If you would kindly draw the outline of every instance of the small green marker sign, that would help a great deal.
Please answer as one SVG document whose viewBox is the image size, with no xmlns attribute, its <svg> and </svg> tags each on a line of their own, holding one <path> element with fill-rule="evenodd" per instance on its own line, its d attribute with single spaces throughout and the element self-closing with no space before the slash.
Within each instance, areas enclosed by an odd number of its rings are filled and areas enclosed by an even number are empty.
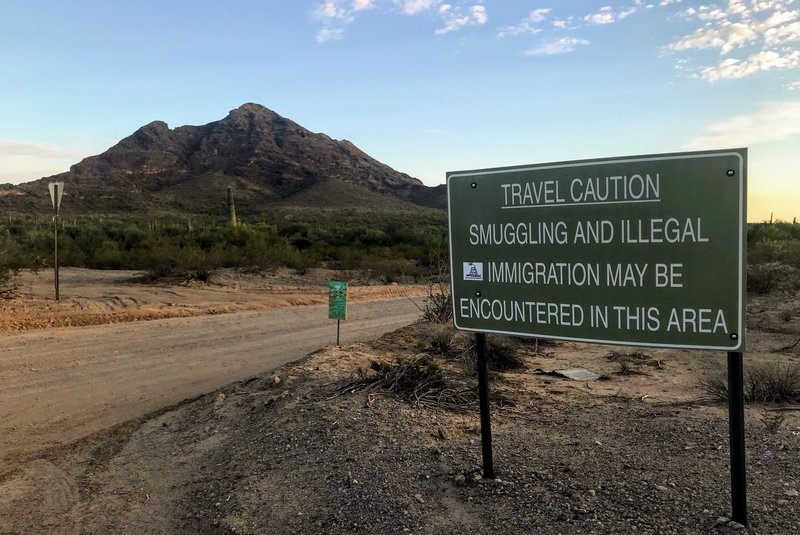
<svg viewBox="0 0 800 535">
<path fill-rule="evenodd" d="M 447 173 L 452 289 L 455 326 L 462 330 L 592 342 L 669 347 L 740 350 L 744 337 L 745 216 L 747 149 L 736 149 L 555 163 Z"/>
<path fill-rule="evenodd" d="M 328 315 L 329 319 L 342 320 L 347 320 L 347 282 L 339 281 L 329 281 L 329 308 Z"/>
</svg>

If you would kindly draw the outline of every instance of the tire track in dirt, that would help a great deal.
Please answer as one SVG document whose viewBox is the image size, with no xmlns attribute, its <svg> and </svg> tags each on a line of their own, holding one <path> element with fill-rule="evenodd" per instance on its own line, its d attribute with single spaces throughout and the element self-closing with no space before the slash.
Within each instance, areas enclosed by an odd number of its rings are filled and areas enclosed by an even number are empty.
<svg viewBox="0 0 800 535">
<path fill-rule="evenodd" d="M 5 387 L 0 392 L 0 457 L 6 461 L 22 458 L 45 447 L 68 443 L 96 431 L 213 390 L 231 382 L 248 378 L 302 357 L 313 350 L 336 342 L 336 323 L 327 319 L 327 307 L 303 306 L 271 310 L 242 312 L 217 316 L 202 316 L 80 328 L 44 330 L 7 335 L 0 340 L 0 379 Z M 408 299 L 352 303 L 348 321 L 342 323 L 342 343 L 369 339 L 414 321 L 418 316 L 418 308 Z"/>
</svg>

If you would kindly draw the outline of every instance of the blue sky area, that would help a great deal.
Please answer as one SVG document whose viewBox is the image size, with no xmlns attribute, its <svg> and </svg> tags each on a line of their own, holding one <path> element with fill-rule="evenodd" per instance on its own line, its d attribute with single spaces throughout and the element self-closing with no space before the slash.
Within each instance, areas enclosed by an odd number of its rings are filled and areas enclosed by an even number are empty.
<svg viewBox="0 0 800 535">
<path fill-rule="evenodd" d="M 351 141 L 375 158 L 432 186 L 445 181 L 445 171 L 603 157 L 749 146 L 749 220 L 800 216 L 800 0 L 654 1 L 401 0 L 117 1 L 0 1 L 0 182 L 23 182 L 64 171 L 84 157 L 102 152 L 146 123 L 162 119 L 172 127 L 213 122 L 247 101 L 260 103 L 312 130 Z"/>
</svg>

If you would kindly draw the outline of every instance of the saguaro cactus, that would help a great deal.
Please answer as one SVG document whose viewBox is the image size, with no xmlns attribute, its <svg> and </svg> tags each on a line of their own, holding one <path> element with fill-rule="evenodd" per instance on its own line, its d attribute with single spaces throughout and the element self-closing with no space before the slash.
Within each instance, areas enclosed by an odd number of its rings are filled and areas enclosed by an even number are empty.
<svg viewBox="0 0 800 535">
<path fill-rule="evenodd" d="M 227 205 L 229 210 L 230 216 L 230 222 L 232 227 L 237 227 L 237 222 L 235 206 L 232 191 L 232 187 L 228 185 L 227 192 Z"/>
</svg>

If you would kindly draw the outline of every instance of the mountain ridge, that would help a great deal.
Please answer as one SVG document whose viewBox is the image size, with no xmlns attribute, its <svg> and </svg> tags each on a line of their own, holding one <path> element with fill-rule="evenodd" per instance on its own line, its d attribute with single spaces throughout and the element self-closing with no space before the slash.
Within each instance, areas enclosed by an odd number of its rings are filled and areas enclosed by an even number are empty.
<svg viewBox="0 0 800 535">
<path fill-rule="evenodd" d="M 323 133 L 315 133 L 259 104 L 247 103 L 229 112 L 223 119 L 198 126 L 186 125 L 170 128 L 166 121 L 156 120 L 145 124 L 101 154 L 88 157 L 70 167 L 70 171 L 17 186 L 0 197 L 0 203 L 11 209 L 29 207 L 47 197 L 46 182 L 64 181 L 64 204 L 82 212 L 173 212 L 207 213 L 218 208 L 229 186 L 233 188 L 239 215 L 255 215 L 275 205 L 322 207 L 377 205 L 407 207 L 421 206 L 444 209 L 446 202 L 444 186 L 428 187 L 418 180 L 374 159 L 348 140 L 336 140 Z M 307 194 L 315 190 L 326 191 L 324 195 Z"/>
</svg>

